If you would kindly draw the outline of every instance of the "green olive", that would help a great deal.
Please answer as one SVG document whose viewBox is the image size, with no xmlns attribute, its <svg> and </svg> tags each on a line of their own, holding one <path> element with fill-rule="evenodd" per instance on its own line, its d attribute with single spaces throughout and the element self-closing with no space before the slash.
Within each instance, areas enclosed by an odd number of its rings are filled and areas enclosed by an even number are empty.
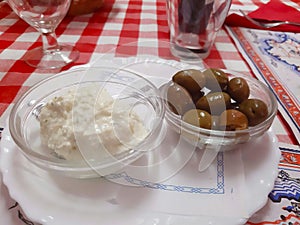
<svg viewBox="0 0 300 225">
<path fill-rule="evenodd" d="M 211 92 L 213 93 L 208 93 L 208 94 L 202 97 L 197 101 L 196 106 L 197 109 L 201 109 L 206 111 L 210 113 L 212 115 L 218 115 L 220 114 L 227 109 L 230 105 L 231 100 L 229 95 L 227 93 L 223 92 Z"/>
<path fill-rule="evenodd" d="M 243 112 L 247 117 L 249 122 L 250 127 L 251 126 L 254 126 L 260 123 L 265 120 L 268 116 L 268 108 L 266 104 L 261 100 L 257 99 L 248 99 L 244 101 L 239 105 L 239 111 Z"/>
<path fill-rule="evenodd" d="M 205 79 L 204 75 L 201 71 L 194 69 L 186 69 L 188 70 L 183 70 L 176 73 L 172 78 L 173 82 L 174 82 L 182 86 L 190 93 L 200 92 L 200 91 L 205 85 Z"/>
<path fill-rule="evenodd" d="M 249 98 L 250 90 L 247 81 L 243 78 L 239 77 L 235 77 L 229 81 L 227 89 L 228 94 L 230 95 L 232 99 L 239 103 Z"/>
<path fill-rule="evenodd" d="M 175 83 L 173 83 L 168 87 L 167 92 L 167 99 L 171 110 L 175 113 L 179 115 L 183 115 L 186 111 L 192 108 L 195 108 L 192 98 L 188 91 L 183 87 Z"/>
<path fill-rule="evenodd" d="M 193 100 L 194 103 L 196 104 L 196 103 L 200 98 L 204 96 L 205 93 L 203 91 L 199 91 L 199 92 L 192 93 L 191 96 Z"/>
<path fill-rule="evenodd" d="M 211 125 L 212 129 L 217 130 L 219 129 L 219 124 L 220 120 L 219 122 L 220 117 L 218 116 L 213 115 L 211 116 L 212 118 L 212 127 Z"/>
<path fill-rule="evenodd" d="M 248 128 L 248 120 L 246 115 L 239 111 L 234 109 L 230 109 L 225 111 L 220 115 L 219 124 L 220 128 L 223 130 L 230 131 L 243 130 Z"/>
<path fill-rule="evenodd" d="M 211 129 L 212 125 L 212 120 L 211 115 L 207 112 L 203 110 L 196 109 L 192 109 L 188 111 L 183 115 L 183 121 L 184 121 L 192 125 L 203 128 L 210 129 Z"/>
<path fill-rule="evenodd" d="M 203 73 L 205 76 L 206 81 L 206 85 L 205 86 L 209 89 L 213 91 L 224 91 L 226 88 L 229 80 L 227 74 L 223 71 L 219 69 L 215 69 L 211 68 L 204 71 Z"/>
</svg>

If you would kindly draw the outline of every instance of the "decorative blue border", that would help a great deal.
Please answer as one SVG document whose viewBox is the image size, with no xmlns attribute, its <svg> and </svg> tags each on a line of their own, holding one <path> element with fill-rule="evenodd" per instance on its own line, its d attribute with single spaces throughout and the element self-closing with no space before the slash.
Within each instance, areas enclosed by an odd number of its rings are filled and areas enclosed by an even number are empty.
<svg viewBox="0 0 300 225">
<path fill-rule="evenodd" d="M 216 187 L 212 187 L 208 188 L 200 187 L 185 186 L 160 183 L 155 183 L 142 180 L 134 178 L 126 174 L 126 172 L 116 173 L 105 176 L 106 179 L 111 180 L 118 179 L 122 179 L 127 182 L 134 185 L 141 186 L 146 188 L 157 189 L 165 191 L 172 191 L 189 193 L 202 194 L 224 194 L 225 192 L 224 175 L 224 154 L 220 152 L 217 156 L 217 168 Z"/>
<path fill-rule="evenodd" d="M 298 178 L 293 177 L 287 172 L 283 170 L 280 170 L 278 176 L 277 181 L 276 179 L 275 184 L 273 190 L 270 192 L 268 197 L 274 202 L 281 202 L 282 199 L 286 199 L 291 200 L 300 201 L 300 179 Z"/>
<path fill-rule="evenodd" d="M 290 40 L 300 45 L 300 41 L 294 38 L 293 38 L 286 34 L 281 33 L 279 34 L 275 34 L 275 39 L 267 38 L 262 40 L 262 48 L 265 53 L 269 56 L 277 61 L 282 63 L 290 67 L 291 67 L 291 69 L 299 74 L 300 74 L 300 72 L 299 65 L 291 64 L 286 61 L 281 59 L 280 56 L 271 54 L 270 51 L 272 48 L 273 50 L 273 46 L 269 45 L 269 42 L 274 41 L 280 44 L 285 42 L 288 40 Z M 297 52 L 292 52 L 295 54 L 300 54 Z"/>
</svg>

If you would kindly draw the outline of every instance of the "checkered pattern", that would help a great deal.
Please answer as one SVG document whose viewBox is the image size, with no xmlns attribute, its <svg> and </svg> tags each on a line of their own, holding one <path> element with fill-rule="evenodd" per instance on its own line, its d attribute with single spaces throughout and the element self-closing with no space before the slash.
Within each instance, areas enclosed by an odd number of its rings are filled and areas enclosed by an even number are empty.
<svg viewBox="0 0 300 225">
<path fill-rule="evenodd" d="M 74 45 L 80 52 L 80 59 L 75 63 L 63 69 L 65 70 L 75 65 L 84 64 L 97 59 L 104 54 L 111 55 L 116 57 L 137 56 L 148 54 L 158 56 L 167 59 L 173 59 L 169 49 L 169 33 L 166 10 L 166 0 L 105 0 L 104 6 L 97 12 L 91 14 L 74 17 L 66 17 L 58 27 L 56 31 L 60 43 L 68 43 Z M 20 19 L 12 11 L 6 3 L 0 5 L 0 108 L 0 115 L 4 115 L 5 111 L 10 108 L 11 104 L 31 86 L 37 82 L 60 71 L 60 70 L 45 71 L 35 69 L 24 63 L 22 59 L 26 51 L 35 47 L 41 45 L 41 40 L 36 30 Z M 218 34 L 215 44 L 208 58 L 204 60 L 209 67 L 227 68 L 251 74 L 250 68 L 239 53 L 233 42 L 223 28 Z M 288 126 L 279 115 L 275 122 L 276 132 L 280 141 L 290 143 L 294 142 Z M 235 12 L 239 8 L 250 11 L 256 9 L 260 3 L 267 1 L 249 0 L 235 0 L 231 8 L 231 12 Z"/>
</svg>

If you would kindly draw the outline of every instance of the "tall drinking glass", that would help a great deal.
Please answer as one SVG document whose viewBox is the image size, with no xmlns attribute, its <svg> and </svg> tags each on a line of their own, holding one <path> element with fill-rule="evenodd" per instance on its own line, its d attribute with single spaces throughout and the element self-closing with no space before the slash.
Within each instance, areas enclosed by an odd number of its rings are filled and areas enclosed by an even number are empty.
<svg viewBox="0 0 300 225">
<path fill-rule="evenodd" d="M 33 27 L 41 34 L 42 38 L 43 46 L 34 49 L 27 52 L 24 58 L 27 64 L 31 66 L 43 69 L 51 69 L 60 68 L 78 59 L 79 53 L 77 49 L 72 46 L 66 45 L 62 45 L 58 44 L 57 38 L 55 32 L 55 30 L 67 13 L 71 3 L 71 0 L 6 0 L 6 1 L 17 15 Z"/>
<path fill-rule="evenodd" d="M 217 34 L 224 22 L 229 10 L 231 4 L 231 0 L 167 0 L 167 13 L 170 32 L 171 50 L 172 54 L 182 59 L 187 60 L 205 58 L 209 55 Z"/>
</svg>

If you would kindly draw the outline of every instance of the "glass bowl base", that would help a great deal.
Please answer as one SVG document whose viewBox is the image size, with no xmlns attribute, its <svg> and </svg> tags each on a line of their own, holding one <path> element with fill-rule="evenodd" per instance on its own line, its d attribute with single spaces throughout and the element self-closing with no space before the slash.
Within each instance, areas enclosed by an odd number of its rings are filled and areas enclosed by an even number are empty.
<svg viewBox="0 0 300 225">
<path fill-rule="evenodd" d="M 36 68 L 43 69 L 54 69 L 61 68 L 75 61 L 79 58 L 79 52 L 75 47 L 68 45 L 60 45 L 58 49 L 45 50 L 41 47 L 36 48 L 31 50 L 27 52 L 24 58 L 25 62 L 29 65 Z"/>
</svg>

